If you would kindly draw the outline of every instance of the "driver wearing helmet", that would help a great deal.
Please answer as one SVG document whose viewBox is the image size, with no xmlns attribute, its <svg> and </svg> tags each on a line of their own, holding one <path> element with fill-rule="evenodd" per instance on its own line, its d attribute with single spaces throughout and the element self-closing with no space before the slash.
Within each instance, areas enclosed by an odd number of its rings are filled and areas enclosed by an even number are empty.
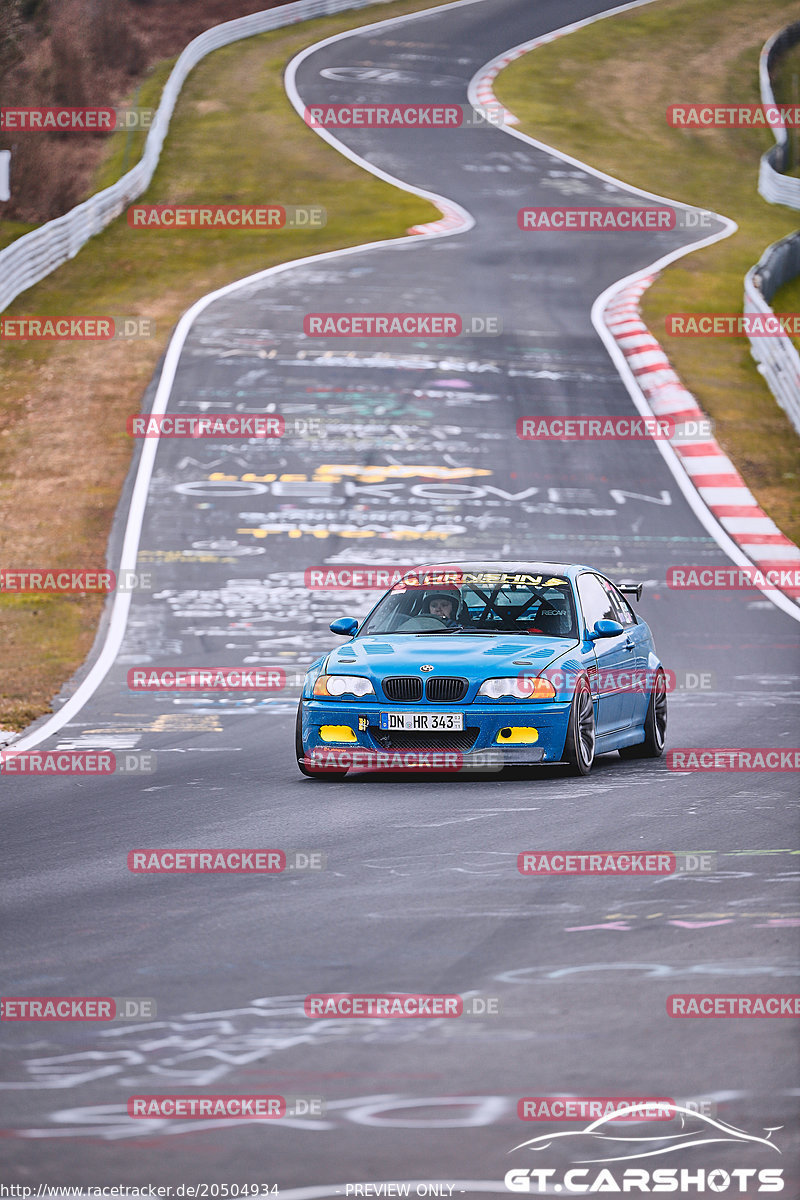
<svg viewBox="0 0 800 1200">
<path fill-rule="evenodd" d="M 456 619 L 459 606 L 459 599 L 448 593 L 435 593 L 426 598 L 425 613 L 442 621 L 446 628 L 458 628 L 458 623 Z"/>
</svg>

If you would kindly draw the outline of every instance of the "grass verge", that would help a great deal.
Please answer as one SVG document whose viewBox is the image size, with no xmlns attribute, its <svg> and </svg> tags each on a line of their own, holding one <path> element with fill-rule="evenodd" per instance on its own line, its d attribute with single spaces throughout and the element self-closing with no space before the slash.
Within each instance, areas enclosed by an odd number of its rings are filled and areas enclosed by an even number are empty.
<svg viewBox="0 0 800 1200">
<path fill-rule="evenodd" d="M 642 314 L 684 382 L 714 422 L 717 439 L 735 463 L 762 507 L 794 542 L 800 540 L 800 444 L 792 426 L 756 370 L 746 338 L 678 338 L 665 333 L 665 316 L 672 312 L 741 312 L 744 273 L 759 259 L 765 246 L 795 229 L 796 213 L 764 202 L 756 190 L 759 158 L 774 140 L 768 131 L 717 128 L 692 132 L 669 128 L 664 115 L 668 105 L 676 103 L 758 103 L 758 56 L 765 39 L 797 17 L 793 0 L 773 0 L 768 9 L 757 9 L 747 0 L 659 0 L 651 6 L 610 17 L 537 49 L 509 66 L 495 81 L 496 97 L 521 119 L 521 130 L 632 185 L 725 214 L 737 222 L 739 232 L 666 268 L 643 298 Z"/>
<path fill-rule="evenodd" d="M 111 523 L 131 457 L 131 443 L 124 431 L 126 417 L 136 411 L 175 322 L 191 303 L 211 290 L 273 264 L 332 249 L 403 235 L 408 227 L 440 216 L 429 202 L 388 185 L 346 160 L 303 124 L 285 96 L 282 80 L 284 65 L 304 47 L 334 33 L 382 19 L 437 6 L 442 0 L 401 0 L 395 3 L 293 26 L 236 43 L 213 53 L 191 73 L 181 93 L 156 175 L 142 202 L 318 204 L 329 213 L 325 229 L 304 233 L 129 230 L 124 215 L 86 245 L 75 258 L 16 300 L 3 315 L 125 314 L 155 319 L 157 336 L 130 343 L 0 342 L 0 492 L 4 516 L 0 520 L 0 562 L 13 567 L 102 567 Z M 0 643 L 4 646 L 0 728 L 19 730 L 51 709 L 51 699 L 85 658 L 96 631 L 103 600 L 95 596 L 24 596 L 0 595 Z M 91 191 L 107 186 L 139 158 L 143 135 L 114 141 Z M 142 84 L 136 103 L 155 107 L 172 62 L 161 63 Z M 0 246 L 20 234 L 20 226 L 0 226 Z"/>
</svg>

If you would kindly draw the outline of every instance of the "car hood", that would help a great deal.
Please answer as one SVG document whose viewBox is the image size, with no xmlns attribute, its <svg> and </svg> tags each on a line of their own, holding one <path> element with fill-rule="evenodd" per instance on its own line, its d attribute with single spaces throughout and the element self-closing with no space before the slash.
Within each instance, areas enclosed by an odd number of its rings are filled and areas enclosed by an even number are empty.
<svg viewBox="0 0 800 1200">
<path fill-rule="evenodd" d="M 328 673 L 362 674 L 374 678 L 400 674 L 418 674 L 422 665 L 432 665 L 436 674 L 464 676 L 474 679 L 516 675 L 526 668 L 540 672 L 558 658 L 575 650 L 578 644 L 577 640 L 533 635 L 474 635 L 454 633 L 442 635 L 433 634 L 388 636 L 374 635 L 356 639 L 331 652 L 324 668 Z"/>
</svg>

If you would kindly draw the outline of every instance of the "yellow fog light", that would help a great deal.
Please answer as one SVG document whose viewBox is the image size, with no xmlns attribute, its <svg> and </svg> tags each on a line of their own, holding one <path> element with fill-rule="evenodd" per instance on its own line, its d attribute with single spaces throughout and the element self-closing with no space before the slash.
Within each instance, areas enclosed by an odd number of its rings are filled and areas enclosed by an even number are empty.
<svg viewBox="0 0 800 1200">
<path fill-rule="evenodd" d="M 525 744 L 531 744 L 538 741 L 538 730 L 532 727 L 504 727 L 498 732 L 495 743 L 512 744 L 510 743 Z"/>
<path fill-rule="evenodd" d="M 338 725 L 325 725 L 320 728 L 320 737 L 323 742 L 330 743 L 356 743 L 357 739 L 356 735 L 352 728 L 348 726 Z"/>
</svg>

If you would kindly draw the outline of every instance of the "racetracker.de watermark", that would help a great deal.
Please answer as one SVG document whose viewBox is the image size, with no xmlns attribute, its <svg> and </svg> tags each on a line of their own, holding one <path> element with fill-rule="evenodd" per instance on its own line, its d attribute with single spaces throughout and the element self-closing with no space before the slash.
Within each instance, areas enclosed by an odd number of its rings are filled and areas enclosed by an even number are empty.
<svg viewBox="0 0 800 1200">
<path fill-rule="evenodd" d="M 285 1117 L 321 1117 L 325 1115 L 325 1099 L 318 1096 L 293 1096 L 241 1094 L 202 1096 L 146 1094 L 129 1097 L 127 1104 L 127 1115 L 134 1119 L 173 1118 L 202 1120 L 223 1118 L 235 1120 L 267 1119 L 281 1119 Z M 228 1190 L 226 1185 L 220 1185 L 218 1191 L 204 1189 L 204 1184 L 183 1191 L 185 1185 L 178 1185 L 177 1194 L 205 1196 L 247 1195 L 247 1184 L 240 1190 Z"/>
<path fill-rule="evenodd" d="M 666 110 L 667 124 L 674 128 L 700 129 L 705 128 L 751 128 L 768 129 L 800 127 L 800 106 L 787 104 L 761 104 L 757 103 L 727 104 L 682 103 L 670 105 Z"/>
<path fill-rule="evenodd" d="M 433 336 L 449 337 L 468 336 L 497 336 L 504 332 L 499 314 L 419 313 L 359 313 L 327 312 L 305 314 L 303 321 L 304 334 L 311 337 L 410 337 Z"/>
<path fill-rule="evenodd" d="M 486 750 L 465 755 L 458 751 L 420 749 L 416 750 L 376 750 L 366 747 L 343 748 L 319 747 L 306 752 L 303 759 L 303 765 L 316 772 L 372 771 L 379 772 L 496 772 L 503 769 L 505 762 L 502 751 Z"/>
<path fill-rule="evenodd" d="M 4 106 L 0 111 L 0 131 L 69 132 L 100 132 L 148 130 L 152 125 L 156 110 L 150 108 L 128 107 L 74 107 L 52 106 L 18 107 Z"/>
<path fill-rule="evenodd" d="M 177 667 L 145 668 L 130 668 L 127 675 L 128 688 L 133 692 L 152 691 L 281 691 L 286 686 L 286 672 L 283 668 L 200 667 Z"/>
<path fill-rule="evenodd" d="M 129 436 L 140 438 L 212 438 L 279 438 L 285 435 L 285 423 L 283 417 L 275 414 L 269 415 L 208 413 L 201 415 L 175 415 L 165 414 L 128 416 L 125 428 Z"/>
<path fill-rule="evenodd" d="M 178 1117 L 185 1119 L 243 1119 L 280 1119 L 288 1115 L 284 1097 L 264 1095 L 218 1095 L 206 1097 L 158 1094 L 133 1096 L 127 1100 L 127 1114 L 132 1119 L 144 1119 Z"/>
<path fill-rule="evenodd" d="M 189 205 L 134 205 L 127 209 L 127 224 L 133 229 L 225 229 L 258 231 L 286 229 L 291 230 L 321 228 L 327 223 L 327 211 L 320 206 L 246 205 L 193 204 Z"/>
<path fill-rule="evenodd" d="M 500 1015 L 500 1002 L 498 997 L 485 997 L 477 995 L 406 993 L 373 994 L 340 993 L 308 994 L 304 1000 L 304 1014 L 310 1018 L 349 1018 L 356 1019 L 369 1018 L 410 1019 L 435 1017 L 454 1018 L 465 1016 Z"/>
<path fill-rule="evenodd" d="M 517 868 L 521 874 L 540 876 L 571 876 L 594 875 L 630 876 L 708 873 L 715 871 L 716 852 L 697 852 L 681 851 L 665 852 L 536 850 L 518 853 Z"/>
<path fill-rule="evenodd" d="M 714 219 L 713 214 L 703 211 L 657 207 L 615 206 L 589 207 L 546 206 L 521 208 L 516 216 L 519 230 L 534 232 L 627 232 L 637 233 L 682 229 L 695 230 L 712 226 Z"/>
<path fill-rule="evenodd" d="M 675 1114 L 675 1101 L 669 1098 L 608 1097 L 531 1096 L 521 1098 L 517 1105 L 517 1115 L 520 1120 L 536 1122 L 591 1120 L 612 1116 L 618 1121 L 671 1120 Z"/>
<path fill-rule="evenodd" d="M 154 336 L 156 327 L 153 319 L 137 316 L 30 315 L 14 317 L 0 317 L 0 339 L 10 341 L 45 340 L 127 341 Z"/>
<path fill-rule="evenodd" d="M 5 775 L 48 776 L 107 776 L 114 775 L 151 774 L 156 771 L 157 759 L 155 752 L 126 751 L 118 754 L 109 750 L 90 750 L 16 751 L 12 749 L 0 751 L 0 773 Z"/>
<path fill-rule="evenodd" d="M 503 126 L 505 118 L 505 109 L 499 104 L 484 105 L 479 109 L 470 105 L 454 104 L 409 103 L 391 104 L 336 103 L 307 106 L 304 111 L 304 122 L 312 128 L 339 129 L 377 128 L 382 129 L 410 128 L 415 129 L 448 130 L 456 128 L 482 128 L 488 125 Z"/>
<path fill-rule="evenodd" d="M 800 313 L 706 313 L 683 313 L 669 313 L 664 317 L 666 334 L 673 336 L 696 337 L 779 337 L 800 335 Z"/>
<path fill-rule="evenodd" d="M 800 770 L 800 748 L 763 748 L 686 747 L 669 750 L 666 754 L 666 766 L 671 771 L 747 772 L 756 771 L 774 771 L 783 772 Z"/>
<path fill-rule="evenodd" d="M 314 566 L 306 568 L 304 572 L 304 586 L 311 590 L 331 590 L 378 589 L 385 590 L 399 582 L 407 575 L 416 569 L 414 565 L 401 566 L 387 565 L 365 565 L 329 566 Z"/>
<path fill-rule="evenodd" d="M 326 856 L 321 850 L 290 850 L 255 848 L 219 848 L 197 849 L 171 848 L 136 848 L 127 854 L 127 865 L 130 872 L 149 874 L 278 874 L 288 871 L 319 871 L 325 869 Z"/>
<path fill-rule="evenodd" d="M 54 594 L 71 594 L 152 591 L 154 587 L 152 572 L 147 571 L 121 570 L 117 572 L 107 570 L 87 569 L 39 568 L 0 568 L 0 593 L 29 594 L 41 593 Z"/>
<path fill-rule="evenodd" d="M 706 440 L 712 436 L 713 428 L 711 421 L 706 419 L 677 422 L 670 416 L 632 416 L 627 414 L 604 416 L 584 415 L 565 417 L 526 416 L 517 419 L 516 430 L 518 439 L 535 441 L 550 440 L 570 441 L 619 440 Z"/>
<path fill-rule="evenodd" d="M 678 1018 L 727 1018 L 744 1017 L 757 1018 L 780 1017 L 800 1017 L 800 995 L 772 994 L 675 994 L 667 997 L 666 1005 L 668 1016 Z"/>
<path fill-rule="evenodd" d="M 0 997 L 0 1021 L 75 1021 L 152 1020 L 158 1015 L 156 1001 L 150 998 L 76 997 Z"/>
<path fill-rule="evenodd" d="M 683 669 L 679 671 L 657 668 L 596 668 L 591 677 L 591 689 L 604 695 L 615 693 L 649 694 L 655 686 L 658 676 L 663 674 L 665 689 L 668 693 L 679 691 L 713 691 L 716 677 L 712 672 Z M 537 675 L 521 672 L 518 676 L 520 691 L 529 690 L 532 698 L 548 698 L 536 693 L 541 687 L 535 680 L 544 680 L 551 684 L 555 692 L 572 692 L 586 673 L 580 669 L 546 668 Z"/>
<path fill-rule="evenodd" d="M 742 566 L 708 567 L 700 565 L 678 565 L 667 568 L 666 581 L 667 587 L 674 590 L 747 590 L 767 588 L 779 588 L 791 594 L 800 594 L 800 566 L 792 567 L 773 566 L 760 568 L 753 565 Z"/>
</svg>

